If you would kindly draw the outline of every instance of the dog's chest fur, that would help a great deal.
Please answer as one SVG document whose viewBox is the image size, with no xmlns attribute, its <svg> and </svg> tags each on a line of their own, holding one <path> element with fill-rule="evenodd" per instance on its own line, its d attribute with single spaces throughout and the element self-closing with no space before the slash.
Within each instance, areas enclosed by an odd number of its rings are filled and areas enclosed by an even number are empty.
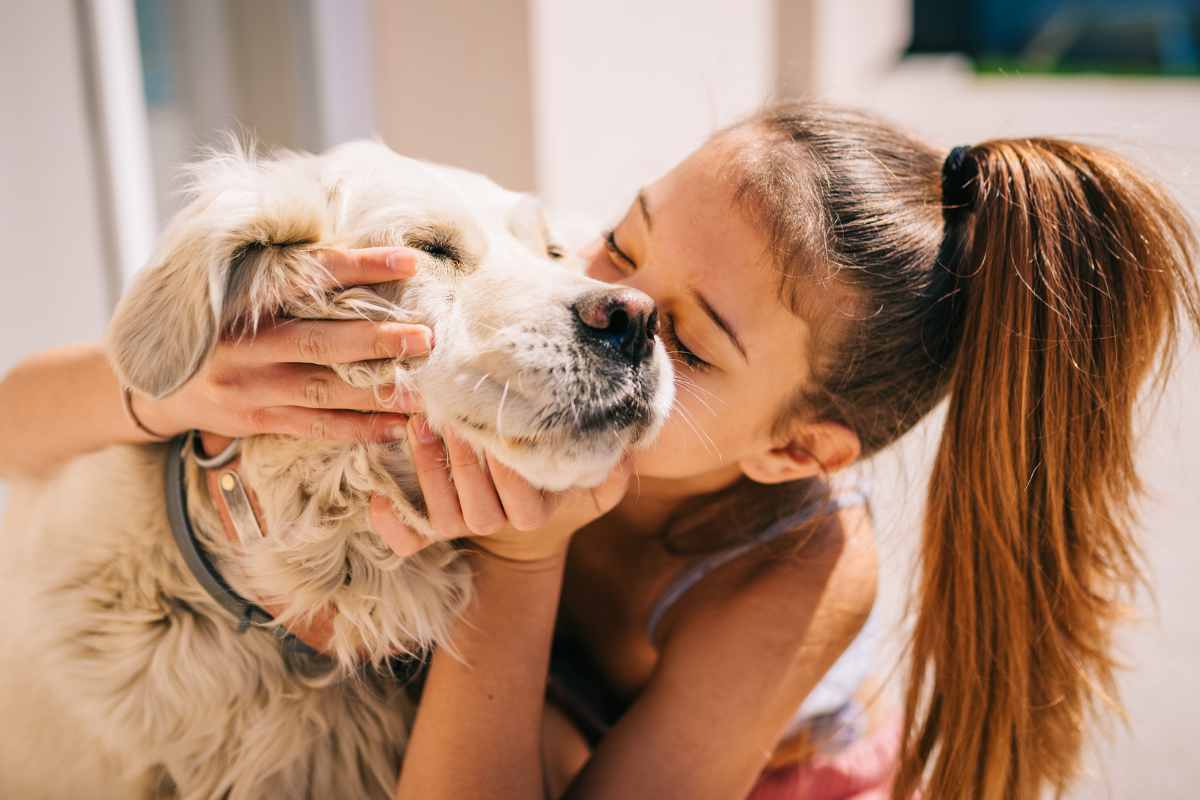
<svg viewBox="0 0 1200 800">
<path fill-rule="evenodd" d="M 80 786 L 124 787 L 114 796 L 173 796 L 161 777 L 169 772 L 191 797 L 322 797 L 387 797 L 394 787 L 411 709 L 402 684 L 369 670 L 331 669 L 302 675 L 286 662 L 275 639 L 264 630 L 238 634 L 229 615 L 214 604 L 187 571 L 170 536 L 162 500 L 163 447 L 117 447 L 74 461 L 49 480 L 14 485 L 5 527 L 2 592 L 12 611 L 0 622 L 0 647 L 9 661 L 0 686 L 0 709 L 7 723 L 0 752 L 24 755 L 19 770 L 0 770 L 0 796 L 64 797 Z M 291 460 L 277 444 L 263 450 L 279 457 L 257 459 L 250 441 L 245 459 L 252 474 L 263 476 L 285 469 L 303 472 L 275 482 L 266 499 L 277 526 L 287 514 L 322 521 L 316 528 L 278 529 L 291 544 L 232 561 L 228 552 L 217 557 L 243 590 L 271 585 L 283 593 L 292 585 L 298 597 L 327 598 L 347 615 L 340 632 L 346 648 L 365 644 L 357 630 L 370 624 L 382 601 L 378 597 L 403 569 L 406 596 L 425 579 L 431 605 L 467 585 L 465 570 L 456 570 L 446 552 L 392 564 L 363 528 L 362 499 L 371 488 L 369 458 L 351 448 L 332 448 L 321 457 Z M 189 498 L 197 533 L 214 548 L 223 542 L 217 518 L 194 471 L 189 476 Z M 375 646 L 428 632 L 388 630 L 387 620 L 377 619 Z M 72 746 L 81 752 L 64 770 L 62 753 Z M 30 742 L 59 741 L 55 748 L 30 748 Z M 341 459 L 345 481 L 331 478 Z"/>
</svg>

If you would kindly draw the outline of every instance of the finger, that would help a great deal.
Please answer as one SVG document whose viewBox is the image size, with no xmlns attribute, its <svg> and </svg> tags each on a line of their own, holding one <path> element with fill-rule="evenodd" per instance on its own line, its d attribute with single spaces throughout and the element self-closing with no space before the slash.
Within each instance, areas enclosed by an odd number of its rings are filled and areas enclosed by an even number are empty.
<svg viewBox="0 0 1200 800">
<path fill-rule="evenodd" d="M 410 420 L 408 427 L 413 463 L 424 498 L 431 526 L 444 538 L 458 538 L 471 535 L 464 520 L 456 491 L 450 479 L 450 471 L 443 444 L 438 436 L 432 432 L 423 416 L 417 415 Z"/>
<path fill-rule="evenodd" d="M 388 413 L 365 413 L 353 411 L 325 410 L 285 406 L 272 406 L 251 411 L 246 425 L 249 433 L 258 434 L 272 433 L 290 435 L 306 439 L 360 442 L 387 442 L 405 438 L 407 431 L 408 415 Z"/>
<path fill-rule="evenodd" d="M 405 247 L 374 247 L 355 249 L 330 248 L 317 251 L 313 254 L 325 268 L 337 286 L 346 286 L 379 283 L 406 279 L 415 275 L 418 256 L 418 251 Z"/>
<path fill-rule="evenodd" d="M 614 468 L 600 485 L 588 491 L 597 512 L 602 515 L 614 508 L 627 492 L 632 472 L 632 460 L 631 456 L 626 456 Z"/>
<path fill-rule="evenodd" d="M 427 354 L 432 346 L 432 330 L 422 325 L 362 320 L 287 320 L 261 331 L 245 345 L 245 358 L 256 363 L 289 362 L 327 365 L 377 359 L 402 358 Z"/>
<path fill-rule="evenodd" d="M 501 463 L 489 454 L 487 460 L 492 479 L 503 504 L 504 513 L 513 528 L 523 531 L 536 530 L 545 524 L 556 507 L 560 499 L 557 495 L 546 493 L 535 487 L 512 469 Z"/>
<path fill-rule="evenodd" d="M 408 557 L 423 549 L 431 543 L 427 538 L 423 537 L 400 520 L 390 499 L 383 495 L 375 494 L 370 497 L 369 508 L 369 518 L 373 531 L 399 556 Z"/>
<path fill-rule="evenodd" d="M 475 536 L 493 534 L 504 527 L 507 522 L 504 509 L 485 464 L 470 445 L 448 430 L 445 438 L 453 482 L 465 524 Z"/>
<path fill-rule="evenodd" d="M 372 389 L 352 386 L 327 367 L 313 365 L 279 364 L 256 381 L 253 399 L 256 404 L 263 406 L 296 406 L 320 409 L 339 409 L 387 412 L 409 414 L 419 412 L 422 408 L 421 397 L 414 392 L 393 386 L 378 387 L 378 392 Z"/>
<path fill-rule="evenodd" d="M 581 525 L 587 524 L 612 510 L 626 493 L 632 472 L 631 459 L 627 456 L 613 468 L 602 483 L 595 487 L 573 489 L 560 495 L 564 503 L 570 507 L 570 515 Z"/>
</svg>

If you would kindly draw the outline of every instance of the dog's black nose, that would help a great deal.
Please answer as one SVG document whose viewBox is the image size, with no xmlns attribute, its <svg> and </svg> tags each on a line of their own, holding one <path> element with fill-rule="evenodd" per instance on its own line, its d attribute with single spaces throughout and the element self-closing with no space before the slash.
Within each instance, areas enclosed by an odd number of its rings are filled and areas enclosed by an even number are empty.
<svg viewBox="0 0 1200 800">
<path fill-rule="evenodd" d="M 636 364 L 649 357 L 653 348 L 658 319 L 655 304 L 649 296 L 637 290 L 625 287 L 597 290 L 582 297 L 572 307 L 582 326 L 583 335 L 611 346 Z"/>
</svg>

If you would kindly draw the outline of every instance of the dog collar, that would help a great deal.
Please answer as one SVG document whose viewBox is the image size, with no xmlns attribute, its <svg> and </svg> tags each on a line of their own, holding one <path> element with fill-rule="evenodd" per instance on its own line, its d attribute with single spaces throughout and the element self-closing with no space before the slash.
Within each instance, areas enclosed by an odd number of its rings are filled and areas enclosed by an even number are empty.
<svg viewBox="0 0 1200 800">
<path fill-rule="evenodd" d="M 328 619 L 325 626 L 315 625 L 307 631 L 293 630 L 274 624 L 275 616 L 263 607 L 236 592 L 214 567 L 197 539 L 188 514 L 185 464 L 189 453 L 206 473 L 212 498 L 222 519 L 227 537 L 234 541 L 251 532 L 246 530 L 252 522 L 254 534 L 262 535 L 250 498 L 243 488 L 234 463 L 239 457 L 240 441 L 236 440 L 220 454 L 211 458 L 200 456 L 196 449 L 196 431 L 190 431 L 174 438 L 169 443 L 165 469 L 166 508 L 173 538 L 190 572 L 210 597 L 236 619 L 239 634 L 253 625 L 269 629 L 280 642 L 285 652 L 312 655 L 323 650 L 328 641 Z M 224 468 L 219 477 L 214 470 Z M 228 499 L 231 495 L 234 499 L 231 506 Z"/>
</svg>

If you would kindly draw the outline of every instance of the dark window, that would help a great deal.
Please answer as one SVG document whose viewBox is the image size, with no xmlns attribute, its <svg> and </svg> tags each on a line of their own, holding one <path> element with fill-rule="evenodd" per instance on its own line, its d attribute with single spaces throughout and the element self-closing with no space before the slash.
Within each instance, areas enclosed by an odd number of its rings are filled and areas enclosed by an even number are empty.
<svg viewBox="0 0 1200 800">
<path fill-rule="evenodd" d="M 1200 0 L 915 0 L 912 53 L 962 52 L 972 57 L 980 70 L 987 71 L 1001 70 L 1200 75 Z"/>
</svg>

